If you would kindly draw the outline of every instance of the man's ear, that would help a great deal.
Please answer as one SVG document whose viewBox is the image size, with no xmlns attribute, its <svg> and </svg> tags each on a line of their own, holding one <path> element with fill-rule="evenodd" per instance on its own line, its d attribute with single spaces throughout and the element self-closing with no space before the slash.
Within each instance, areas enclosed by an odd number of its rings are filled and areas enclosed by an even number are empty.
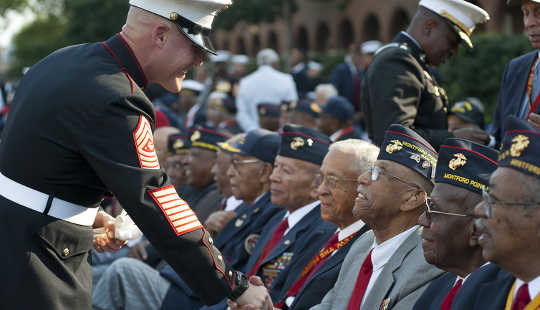
<svg viewBox="0 0 540 310">
<path fill-rule="evenodd" d="M 466 229 L 467 229 L 467 233 L 470 247 L 474 247 L 479 246 L 478 239 L 478 237 L 476 233 L 476 229 L 474 225 L 474 221 L 472 220 L 470 220 L 470 221 Z"/>
<path fill-rule="evenodd" d="M 422 32 L 425 38 L 426 37 L 430 37 L 434 30 L 437 26 L 438 25 L 437 21 L 433 18 L 427 18 L 424 22 Z"/>
<path fill-rule="evenodd" d="M 403 211 L 412 211 L 424 206 L 427 197 L 427 193 L 424 191 L 420 189 L 413 189 L 403 194 L 406 195 L 402 204 L 401 203 L 400 210 Z"/>
<path fill-rule="evenodd" d="M 162 48 L 166 45 L 168 38 L 169 40 L 170 28 L 163 24 L 156 24 L 152 30 L 151 37 L 152 35 L 152 41 L 154 45 L 160 47 L 158 48 Z"/>
<path fill-rule="evenodd" d="M 260 171 L 260 179 L 261 183 L 265 183 L 268 182 L 269 178 L 272 173 L 273 169 L 273 167 L 270 163 L 264 162 Z"/>
</svg>

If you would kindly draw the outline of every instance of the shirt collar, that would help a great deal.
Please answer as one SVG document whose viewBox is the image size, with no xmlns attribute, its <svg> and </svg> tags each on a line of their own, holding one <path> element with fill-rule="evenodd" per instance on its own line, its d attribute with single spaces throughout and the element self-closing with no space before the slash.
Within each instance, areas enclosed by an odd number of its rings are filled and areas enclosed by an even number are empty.
<svg viewBox="0 0 540 310">
<path fill-rule="evenodd" d="M 358 220 L 352 224 L 342 229 L 338 229 L 338 241 L 341 241 L 345 239 L 351 235 L 359 231 L 365 224 L 362 220 Z"/>
<path fill-rule="evenodd" d="M 231 196 L 227 198 L 226 202 L 226 206 L 224 211 L 234 211 L 237 207 L 243 203 L 243 201 L 241 200 L 236 199 L 234 196 Z"/>
<path fill-rule="evenodd" d="M 380 269 L 386 264 L 395 252 L 401 245 L 419 226 L 415 225 L 407 230 L 387 240 L 380 244 L 377 244 L 377 241 L 375 239 L 373 246 L 372 258 L 373 266 L 373 271 Z"/>
<path fill-rule="evenodd" d="M 343 131 L 343 129 L 341 129 L 335 132 L 329 137 L 331 141 L 335 141 L 336 139 L 340 137 L 340 136 Z"/>
<path fill-rule="evenodd" d="M 285 232 L 284 235 L 295 225 L 302 220 L 303 217 L 305 216 L 321 203 L 319 201 L 315 201 L 300 208 L 292 212 L 293 213 L 287 212 L 284 217 L 288 219 L 288 228 Z"/>
<path fill-rule="evenodd" d="M 401 33 L 405 36 L 409 38 L 416 46 L 417 47 L 421 49 L 423 48 L 421 46 L 416 39 L 406 32 L 404 31 L 399 32 Z"/>
<path fill-rule="evenodd" d="M 121 70 L 128 74 L 141 89 L 143 89 L 147 86 L 148 82 L 146 77 L 135 55 L 132 50 L 124 39 L 120 33 L 118 33 L 103 43 L 103 44 L 107 50 L 116 61 L 121 68 Z"/>
<path fill-rule="evenodd" d="M 528 285 L 529 297 L 530 295 L 531 300 L 535 298 L 540 292 L 540 276 L 527 283 Z M 516 279 L 516 283 L 514 291 L 514 295 L 513 298 L 515 298 L 518 290 L 521 285 L 525 283 L 525 282 L 519 279 Z"/>
</svg>

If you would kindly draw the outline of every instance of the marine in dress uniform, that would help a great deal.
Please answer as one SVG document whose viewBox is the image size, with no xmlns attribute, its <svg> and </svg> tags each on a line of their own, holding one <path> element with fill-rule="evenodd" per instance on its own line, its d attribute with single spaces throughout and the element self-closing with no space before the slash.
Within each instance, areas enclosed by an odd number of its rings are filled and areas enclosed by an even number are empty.
<svg viewBox="0 0 540 310">
<path fill-rule="evenodd" d="M 494 263 L 512 275 L 496 281 L 497 286 L 486 284 L 478 294 L 474 309 L 498 309 L 527 310 L 540 308 L 540 275 L 538 271 L 540 251 L 537 245 L 539 241 L 538 228 L 540 224 L 540 146 L 540 132 L 526 121 L 510 115 L 505 124 L 506 132 L 502 142 L 501 154 L 498 159 L 499 166 L 491 176 L 489 182 L 489 188 L 483 187 L 483 201 L 475 207 L 475 214 L 478 218 L 475 222 L 479 242 L 483 250 L 482 254 L 486 260 Z"/>
<path fill-rule="evenodd" d="M 475 233 L 473 219 L 473 209 L 482 199 L 482 187 L 488 184 L 490 175 L 498 166 L 497 162 L 498 152 L 488 147 L 466 140 L 449 138 L 440 148 L 435 177 L 435 186 L 427 202 L 425 212 L 419 217 L 419 224 L 423 226 L 422 232 L 424 256 L 427 262 L 448 272 L 442 277 L 432 282 L 414 306 L 414 310 L 428 309 L 437 310 L 463 309 L 458 301 L 461 297 L 456 296 L 469 279 L 470 274 L 486 263 L 482 255 L 482 249 L 479 245 Z M 453 236 L 449 241 L 448 236 Z"/>
<path fill-rule="evenodd" d="M 366 73 L 365 86 L 362 96 L 362 109 L 369 137 L 377 146 L 382 143 L 385 131 L 391 124 L 396 123 L 412 128 L 437 148 L 448 138 L 453 136 L 447 129 L 447 97 L 443 88 L 439 86 L 428 70 L 428 65 L 437 65 L 455 53 L 460 39 L 468 46 L 473 48 L 469 37 L 477 23 L 485 22 L 490 18 L 485 11 L 463 0 L 422 0 L 407 32 L 400 32 L 391 43 L 379 49 Z M 436 38 L 428 38 L 424 12 L 431 12 L 441 32 L 448 35 L 438 34 Z M 429 36 L 434 36 L 435 29 L 430 29 Z"/>
<path fill-rule="evenodd" d="M 328 135 L 333 142 L 348 139 L 359 139 L 361 138 L 352 124 L 354 116 L 354 109 L 352 105 L 345 97 L 337 96 L 330 98 L 322 110 L 319 123 L 319 130 Z"/>
<path fill-rule="evenodd" d="M 0 266 L 5 284 L 0 291 L 0 309 L 90 309 L 91 271 L 86 255 L 92 246 L 92 227 L 98 206 L 106 192 L 114 193 L 133 219 L 160 253 L 200 296 L 204 303 L 212 304 L 226 296 L 235 299 L 248 287 L 244 277 L 227 267 L 192 210 L 178 195 L 159 166 L 152 141 L 155 114 L 152 104 L 142 91 L 148 82 L 135 53 L 120 33 L 103 42 L 78 45 L 56 51 L 32 67 L 20 83 L 0 145 L 0 239 L 7 250 L 0 256 Z M 202 49 L 210 51 L 208 35 L 215 13 L 231 2 L 227 1 L 159 1 L 130 0 L 130 4 L 161 16 L 165 22 L 179 27 L 169 29 L 168 35 L 190 40 Z M 143 14 L 132 7 L 130 13 Z"/>
</svg>

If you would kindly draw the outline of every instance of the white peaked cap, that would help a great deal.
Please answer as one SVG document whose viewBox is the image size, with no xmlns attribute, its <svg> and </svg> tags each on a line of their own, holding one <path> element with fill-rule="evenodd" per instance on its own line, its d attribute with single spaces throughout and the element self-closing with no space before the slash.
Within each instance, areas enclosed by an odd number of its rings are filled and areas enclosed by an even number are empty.
<svg viewBox="0 0 540 310">
<path fill-rule="evenodd" d="M 218 12 L 226 8 L 232 4 L 232 0 L 129 0 L 130 6 L 135 6 L 163 17 L 175 23 L 178 27 L 189 39 L 202 48 L 210 53 L 215 54 L 215 52 L 209 38 L 213 21 Z"/>
<path fill-rule="evenodd" d="M 371 40 L 369 41 L 363 42 L 361 46 L 361 50 L 362 54 L 375 54 L 375 53 L 382 45 L 383 44 L 379 41 L 375 40 Z"/>
<path fill-rule="evenodd" d="M 490 18 L 488 13 L 481 8 L 464 0 L 421 0 L 419 5 L 432 11 L 444 18 L 450 23 L 458 35 L 468 48 L 472 48 L 473 46 L 470 37 L 477 24 L 486 23 Z"/>
<path fill-rule="evenodd" d="M 231 58 L 231 62 L 234 63 L 243 64 L 247 64 L 249 61 L 249 57 L 246 55 L 240 54 L 236 54 L 238 55 L 233 55 Z"/>
</svg>

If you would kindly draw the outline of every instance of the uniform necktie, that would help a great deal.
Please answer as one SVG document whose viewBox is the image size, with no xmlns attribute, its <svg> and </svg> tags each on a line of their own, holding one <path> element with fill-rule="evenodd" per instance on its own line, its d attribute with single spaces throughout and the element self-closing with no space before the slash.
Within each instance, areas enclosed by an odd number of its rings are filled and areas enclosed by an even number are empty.
<svg viewBox="0 0 540 310">
<path fill-rule="evenodd" d="M 461 288 L 463 281 L 462 279 L 459 279 L 453 287 L 446 296 L 441 306 L 441 310 L 450 310 L 451 308 L 452 303 L 459 289 Z"/>
<path fill-rule="evenodd" d="M 361 305 L 362 300 L 370 280 L 373 271 L 373 267 L 371 257 L 373 249 L 371 250 L 368 255 L 364 261 L 358 274 L 357 280 L 351 297 L 348 305 L 347 310 L 359 310 Z"/>
<path fill-rule="evenodd" d="M 361 79 L 360 72 L 356 72 L 355 74 L 354 72 L 354 101 L 353 103 L 355 111 L 359 111 L 360 107 L 361 87 Z"/>
<path fill-rule="evenodd" d="M 531 299 L 528 290 L 528 284 L 524 283 L 520 287 L 514 300 L 511 310 L 521 310 L 525 308 L 531 301 Z"/>
<path fill-rule="evenodd" d="M 532 95 L 533 103 L 536 99 L 536 98 L 540 91 L 540 64 L 536 64 L 535 70 L 534 71 L 532 89 Z M 535 112 L 537 111 L 532 111 Z"/>
<path fill-rule="evenodd" d="M 256 274 L 262 262 L 279 242 L 283 238 L 284 232 L 289 228 L 288 221 L 288 217 L 286 217 L 275 229 L 273 234 L 271 238 L 267 243 L 263 249 L 260 256 L 252 270 L 248 274 L 248 278 Z"/>
</svg>

